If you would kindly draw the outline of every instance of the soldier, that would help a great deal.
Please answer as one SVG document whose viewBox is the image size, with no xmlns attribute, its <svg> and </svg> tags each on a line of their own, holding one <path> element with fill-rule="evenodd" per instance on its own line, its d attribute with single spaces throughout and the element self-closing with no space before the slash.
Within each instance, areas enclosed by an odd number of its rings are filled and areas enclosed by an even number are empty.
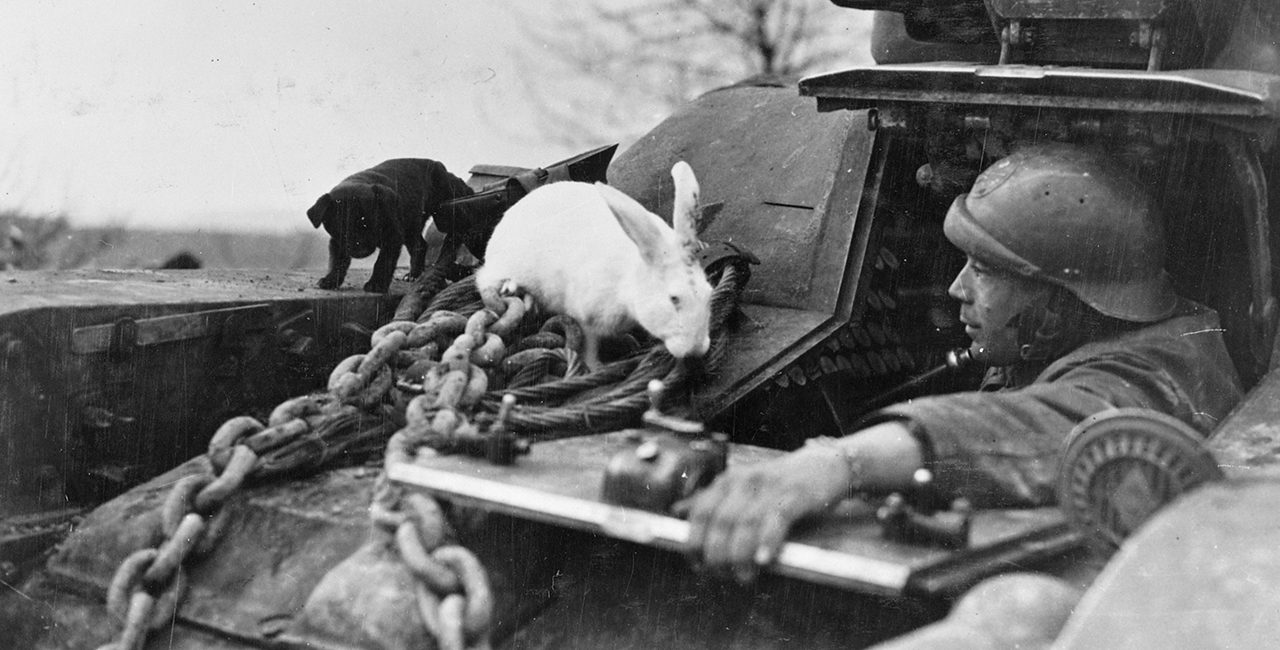
<svg viewBox="0 0 1280 650">
<path fill-rule="evenodd" d="M 1216 312 L 1174 294 L 1163 266 L 1163 220 L 1138 182 L 1102 155 L 1080 147 L 1056 144 L 1029 146 L 992 165 L 952 205 L 943 224 L 946 237 L 967 254 L 967 262 L 947 291 L 957 300 L 974 356 L 990 366 L 980 390 L 918 399 L 874 412 L 846 437 L 811 439 L 803 448 L 774 461 L 729 470 L 705 490 L 677 506 L 691 521 L 690 554 L 714 569 L 730 570 L 742 581 L 752 580 L 759 567 L 771 562 L 793 523 L 859 491 L 882 492 L 907 488 L 919 467 L 932 470 L 935 485 L 945 496 L 962 496 L 979 506 L 1043 505 L 1052 502 L 1057 462 L 1067 433 L 1084 418 L 1112 407 L 1143 407 L 1171 414 L 1207 434 L 1241 397 L 1241 384 L 1227 352 Z"/>
</svg>

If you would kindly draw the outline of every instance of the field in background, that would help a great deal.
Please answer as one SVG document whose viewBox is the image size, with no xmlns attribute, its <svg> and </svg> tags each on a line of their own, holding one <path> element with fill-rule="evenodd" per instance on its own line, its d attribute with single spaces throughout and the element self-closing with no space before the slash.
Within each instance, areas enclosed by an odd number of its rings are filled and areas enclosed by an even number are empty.
<svg viewBox="0 0 1280 650">
<path fill-rule="evenodd" d="M 8 212 L 0 214 L 0 269 L 71 269 L 75 268 L 128 269 L 160 268 L 183 257 L 188 264 L 169 268 L 189 268 L 192 258 L 203 268 L 284 269 L 323 269 L 327 264 L 327 234 L 322 231 L 301 228 L 291 233 L 239 232 L 212 230 L 180 231 L 106 227 L 73 227 L 66 216 L 34 218 Z M 352 267 L 361 268 L 371 266 L 373 257 L 363 260 L 355 260 Z M 407 253 L 401 260 L 407 264 Z"/>
<path fill-rule="evenodd" d="M 327 237 L 323 231 L 303 231 L 287 234 L 136 230 L 119 231 L 108 228 L 86 228 L 71 231 L 53 246 L 68 249 L 97 249 L 98 253 L 82 266 L 89 268 L 158 268 L 175 255 L 185 252 L 195 256 L 204 268 L 323 269 L 327 262 Z"/>
</svg>

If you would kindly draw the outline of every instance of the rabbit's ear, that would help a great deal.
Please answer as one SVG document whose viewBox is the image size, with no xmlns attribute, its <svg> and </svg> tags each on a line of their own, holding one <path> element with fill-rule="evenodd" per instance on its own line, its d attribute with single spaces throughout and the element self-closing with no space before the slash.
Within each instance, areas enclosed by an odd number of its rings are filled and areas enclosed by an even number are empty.
<svg viewBox="0 0 1280 650">
<path fill-rule="evenodd" d="M 330 194 L 326 193 L 319 198 L 311 208 L 307 210 L 307 216 L 315 228 L 320 228 L 333 206 L 333 200 Z"/>
<path fill-rule="evenodd" d="M 683 248 L 692 253 L 697 253 L 702 247 L 697 235 L 700 187 L 692 169 L 685 161 L 677 161 L 671 170 L 674 186 L 673 213 L 673 226 Z"/>
<path fill-rule="evenodd" d="M 659 265 L 665 257 L 669 246 L 664 233 L 665 224 L 658 217 L 647 210 L 636 200 L 613 187 L 597 182 L 595 186 L 626 234 L 637 246 L 642 257 L 652 266 Z"/>
</svg>

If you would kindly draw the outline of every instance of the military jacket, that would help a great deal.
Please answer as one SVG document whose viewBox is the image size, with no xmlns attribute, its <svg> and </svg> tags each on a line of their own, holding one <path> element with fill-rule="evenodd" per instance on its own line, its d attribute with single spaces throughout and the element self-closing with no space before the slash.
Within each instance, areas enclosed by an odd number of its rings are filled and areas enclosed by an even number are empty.
<svg viewBox="0 0 1280 650">
<path fill-rule="evenodd" d="M 1207 435 L 1242 397 L 1241 383 L 1225 346 L 1217 313 L 1188 300 L 1175 316 L 1149 326 L 1085 344 L 1047 365 L 1026 385 L 1008 384 L 991 390 L 957 393 L 919 399 L 882 409 L 871 419 L 905 418 L 921 442 L 928 467 L 934 474 L 935 486 L 947 494 L 967 497 L 978 506 L 1043 505 L 1053 503 L 1058 464 L 1068 435 L 1076 424 L 1093 414 L 1112 408 L 1143 407 L 1173 415 Z M 1016 372 L 995 372 L 1004 376 L 1017 376 Z"/>
</svg>

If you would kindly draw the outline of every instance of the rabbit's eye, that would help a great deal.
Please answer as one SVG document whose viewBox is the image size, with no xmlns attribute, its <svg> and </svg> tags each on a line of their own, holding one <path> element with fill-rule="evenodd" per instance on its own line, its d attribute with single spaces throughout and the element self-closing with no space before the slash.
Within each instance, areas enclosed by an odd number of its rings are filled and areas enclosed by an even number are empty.
<svg viewBox="0 0 1280 650">
<path fill-rule="evenodd" d="M 673 306 L 679 307 L 681 302 L 678 296 L 673 295 L 669 297 Z"/>
</svg>

